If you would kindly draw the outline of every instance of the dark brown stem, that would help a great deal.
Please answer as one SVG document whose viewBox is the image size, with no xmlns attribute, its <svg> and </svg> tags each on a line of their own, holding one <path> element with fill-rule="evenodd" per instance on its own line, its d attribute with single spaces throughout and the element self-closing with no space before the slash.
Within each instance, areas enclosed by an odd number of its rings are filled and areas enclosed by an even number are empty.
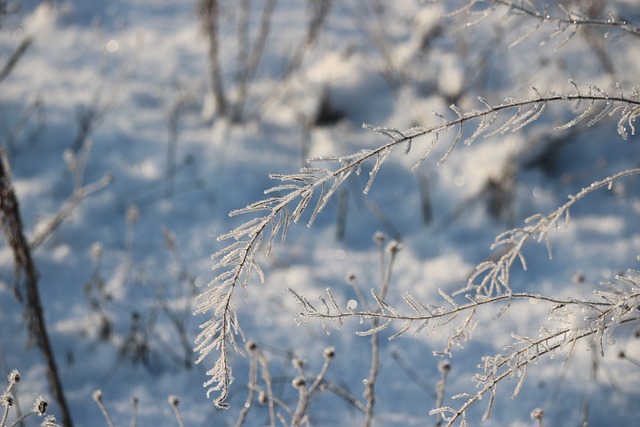
<svg viewBox="0 0 640 427">
<path fill-rule="evenodd" d="M 22 40 L 22 41 L 18 47 L 11 56 L 0 72 L 0 82 L 2 82 L 11 72 L 15 66 L 31 44 L 32 44 L 33 40 L 30 36 Z"/>
<path fill-rule="evenodd" d="M 25 313 L 31 338 L 40 349 L 47 364 L 48 376 L 54 397 L 59 404 L 63 423 L 66 427 L 72 427 L 73 424 L 60 379 L 53 351 L 46 327 L 43 310 L 38 289 L 38 282 L 39 276 L 31 255 L 30 247 L 24 234 L 19 209 L 19 204 L 11 183 L 6 153 L 0 149 L 0 227 L 5 238 L 14 255 L 16 282 L 15 286 L 16 294 L 25 306 Z M 18 285 L 23 272 L 24 274 L 23 286 Z M 23 297 L 21 287 L 25 289 Z"/>
</svg>

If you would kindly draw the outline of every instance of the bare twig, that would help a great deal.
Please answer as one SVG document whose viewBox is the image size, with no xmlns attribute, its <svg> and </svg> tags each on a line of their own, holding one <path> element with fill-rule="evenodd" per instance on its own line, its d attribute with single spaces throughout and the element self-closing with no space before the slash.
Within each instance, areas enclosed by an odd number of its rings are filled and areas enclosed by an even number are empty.
<svg viewBox="0 0 640 427">
<path fill-rule="evenodd" d="M 57 365 L 44 318 L 44 311 L 41 303 L 38 285 L 39 276 L 31 255 L 31 248 L 25 236 L 19 209 L 19 204 L 11 182 L 7 156 L 4 150 L 0 148 L 0 225 L 6 241 L 13 253 L 14 259 L 16 282 L 15 289 L 18 296 L 25 306 L 25 315 L 31 337 L 41 351 L 46 362 L 49 381 L 55 398 L 59 404 L 64 424 L 69 427 L 73 426 L 71 415 L 66 399 L 58 371 Z M 20 285 L 21 277 L 24 272 L 24 279 Z M 22 300 L 25 293 L 26 300 Z"/>
<path fill-rule="evenodd" d="M 69 169 L 74 175 L 74 188 L 71 195 L 67 201 L 63 204 L 62 208 L 47 221 L 46 225 L 39 227 L 34 233 L 30 240 L 30 247 L 34 250 L 38 248 L 47 238 L 53 234 L 64 221 L 70 217 L 77 206 L 88 196 L 104 188 L 110 184 L 112 180 L 112 176 L 108 173 L 100 179 L 90 184 L 84 184 L 85 171 L 92 145 L 91 141 L 87 140 L 83 145 L 83 151 L 77 156 L 71 149 L 66 152 Z"/>
<path fill-rule="evenodd" d="M 0 71 L 0 84 L 6 78 L 8 77 L 26 51 L 33 42 L 33 37 L 25 37 L 10 57 L 4 66 Z"/>
</svg>

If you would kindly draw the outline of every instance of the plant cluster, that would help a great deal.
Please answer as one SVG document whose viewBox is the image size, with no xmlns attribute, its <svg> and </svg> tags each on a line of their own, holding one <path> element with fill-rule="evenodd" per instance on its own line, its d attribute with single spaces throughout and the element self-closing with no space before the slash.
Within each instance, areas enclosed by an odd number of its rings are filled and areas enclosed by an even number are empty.
<svg viewBox="0 0 640 427">
<path fill-rule="evenodd" d="M 307 225 L 311 226 L 349 177 L 365 172 L 369 175 L 362 192 L 368 193 L 385 162 L 393 152 L 401 150 L 408 155 L 419 149 L 414 171 L 444 145 L 438 164 L 445 162 L 459 145 L 470 145 L 476 141 L 521 131 L 541 118 L 551 106 L 573 107 L 573 116 L 553 127 L 558 133 L 583 126 L 591 128 L 610 118 L 616 119 L 616 131 L 624 141 L 636 135 L 635 123 L 640 113 L 640 92 L 617 83 L 610 92 L 594 84 L 580 85 L 570 80 L 573 90 L 561 93 L 530 88 L 532 95 L 507 99 L 498 104 L 480 97 L 476 108 L 465 109 L 451 103 L 451 114 L 435 112 L 438 123 L 404 130 L 364 125 L 387 139 L 382 145 L 346 155 L 315 157 L 297 173 L 270 175 L 276 184 L 264 191 L 267 197 L 229 214 L 249 218 L 241 225 L 221 236 L 219 240 L 232 242 L 214 254 L 216 275 L 209 288 L 199 296 L 197 314 L 208 314 L 196 342 L 201 361 L 211 352 L 217 359 L 209 372 L 208 393 L 217 392 L 216 405 L 225 408 L 232 377 L 229 358 L 232 352 L 245 354 L 236 341 L 241 332 L 234 295 L 253 281 L 264 282 L 265 276 L 256 256 L 263 251 L 268 255 L 276 241 L 285 242 L 289 226 L 308 216 Z M 611 340 L 619 327 L 638 324 L 640 319 L 638 294 L 639 274 L 634 268 L 595 289 L 591 298 L 568 298 L 531 291 L 514 292 L 510 278 L 515 262 L 527 269 L 523 248 L 530 241 L 545 243 L 551 256 L 550 231 L 567 227 L 572 207 L 599 189 L 612 189 L 620 180 L 640 174 L 640 169 L 632 167 L 597 180 L 573 195 L 568 195 L 568 201 L 549 214 L 536 214 L 526 219 L 523 225 L 500 234 L 493 245 L 494 255 L 478 265 L 468 281 L 454 294 L 439 290 L 439 300 L 422 301 L 408 292 L 402 295 L 403 307 L 387 302 L 387 285 L 381 290 L 371 290 L 372 303 L 358 311 L 338 301 L 329 288 L 317 303 L 293 289 L 289 290 L 300 305 L 299 320 L 303 323 L 318 319 L 327 331 L 329 321 L 339 326 L 349 319 L 371 321 L 371 327 L 357 334 L 377 336 L 379 332 L 393 325 L 392 340 L 410 332 L 416 334 L 436 331 L 447 334 L 446 346 L 437 355 L 450 356 L 465 342 L 473 339 L 475 330 L 483 326 L 477 315 L 482 310 L 496 311 L 497 320 L 519 299 L 548 304 L 548 318 L 540 319 L 538 336 L 512 335 L 510 344 L 499 354 L 484 356 L 479 364 L 481 370 L 473 377 L 478 391 L 455 396 L 463 402 L 454 408 L 439 402 L 431 412 L 448 426 L 458 422 L 467 426 L 466 410 L 482 400 L 486 402 L 485 421 L 490 416 L 499 384 L 506 379 L 517 379 L 513 397 L 522 389 L 529 367 L 559 353 L 568 359 L 579 342 L 586 342 L 591 350 L 604 354 L 607 340 Z M 563 7 L 558 15 L 529 1 L 498 1 L 471 1 L 451 13 L 448 17 L 472 16 L 471 25 L 476 25 L 503 10 L 507 17 L 521 17 L 534 23 L 533 28 L 515 41 L 513 47 L 547 27 L 554 28 L 548 39 L 563 36 L 558 49 L 574 38 L 581 30 L 596 28 L 636 37 L 640 32 L 637 26 L 611 14 L 605 20 Z M 532 418 L 542 424 L 543 410 L 532 412 Z"/>
</svg>

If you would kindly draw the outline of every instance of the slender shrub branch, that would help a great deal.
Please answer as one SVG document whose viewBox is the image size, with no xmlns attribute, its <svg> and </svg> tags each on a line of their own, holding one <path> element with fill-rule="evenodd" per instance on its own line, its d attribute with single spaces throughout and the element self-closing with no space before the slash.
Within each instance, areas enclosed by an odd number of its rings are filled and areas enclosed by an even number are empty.
<svg viewBox="0 0 640 427">
<path fill-rule="evenodd" d="M 587 86 L 584 91 L 572 82 L 574 90 L 567 94 L 548 93 L 544 95 L 532 87 L 533 97 L 509 99 L 498 105 L 491 105 L 481 97 L 479 101 L 483 108 L 465 112 L 453 104 L 454 119 L 447 119 L 442 113 L 434 113 L 439 119 L 440 123 L 427 127 L 415 127 L 402 132 L 396 129 L 364 126 L 387 137 L 390 140 L 374 149 L 366 149 L 354 154 L 340 157 L 325 157 L 313 159 L 312 166 L 304 167 L 296 174 L 272 174 L 271 179 L 281 182 L 265 191 L 266 198 L 231 212 L 231 216 L 247 215 L 254 217 L 218 238 L 233 241 L 212 256 L 217 260 L 214 269 L 217 274 L 206 291 L 198 297 L 196 314 L 208 314 L 212 317 L 201 325 L 202 330 L 196 340 L 196 349 L 200 354 L 199 363 L 214 349 L 219 355 L 212 369 L 207 372 L 210 377 L 206 384 L 210 392 L 221 392 L 215 404 L 224 408 L 232 378 L 228 359 L 230 350 L 243 354 L 242 350 L 236 343 L 235 336 L 241 333 L 233 300 L 233 294 L 238 285 L 245 288 L 253 276 L 264 282 L 264 275 L 254 256 L 262 246 L 268 256 L 276 238 L 284 242 L 290 226 L 305 217 L 308 226 L 312 225 L 318 215 L 327 205 L 338 188 L 353 174 L 359 174 L 367 162 L 372 162 L 364 193 L 369 191 L 382 165 L 396 148 L 403 147 L 406 154 L 413 150 L 413 141 L 426 136 L 431 136 L 413 170 L 431 155 L 442 134 L 454 131 L 454 136 L 438 163 L 443 163 L 461 140 L 466 146 L 478 139 L 520 130 L 540 117 L 549 104 L 581 104 L 573 117 L 555 128 L 559 130 L 570 128 L 583 121 L 593 126 L 606 117 L 618 116 L 617 131 L 623 139 L 635 133 L 634 123 L 640 112 L 640 94 L 635 88 L 629 97 L 618 86 L 616 95 L 610 95 L 594 85 Z M 496 265 L 481 264 L 476 277 L 486 273 L 479 286 L 475 288 L 479 296 L 490 296 L 501 287 L 508 287 L 508 271 L 514 259 L 520 258 L 518 248 Z M 515 231 L 512 235 L 505 235 L 497 244 L 525 242 L 531 234 L 540 239 L 546 235 L 546 229 L 568 210 L 572 201 L 555 217 L 548 218 L 544 224 Z M 632 170 L 606 180 L 595 186 L 604 186 L 616 179 L 637 172 Z M 313 165 L 324 163 L 336 165 L 334 169 Z M 310 215 L 304 216 L 309 209 Z"/>
</svg>

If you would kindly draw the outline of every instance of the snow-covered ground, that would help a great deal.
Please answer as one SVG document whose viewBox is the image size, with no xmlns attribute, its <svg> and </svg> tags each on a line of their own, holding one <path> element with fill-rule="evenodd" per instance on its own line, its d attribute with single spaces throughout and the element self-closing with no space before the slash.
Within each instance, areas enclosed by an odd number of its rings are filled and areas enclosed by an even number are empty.
<svg viewBox="0 0 640 427">
<path fill-rule="evenodd" d="M 246 399 L 249 363 L 247 358 L 233 357 L 234 377 L 228 411 L 215 410 L 202 385 L 215 354 L 194 366 L 193 340 L 207 316 L 192 316 L 196 297 L 213 278 L 211 254 L 225 246 L 215 238 L 243 222 L 227 213 L 265 197 L 263 191 L 273 185 L 269 173 L 296 173 L 306 157 L 350 154 L 386 143 L 386 137 L 361 127 L 363 122 L 402 129 L 438 123 L 434 110 L 453 118 L 451 102 L 466 110 L 483 107 L 478 95 L 495 105 L 510 96 L 531 97 L 534 91 L 573 93 L 570 77 L 582 88 L 593 83 L 615 94 L 618 81 L 629 94 L 638 77 L 639 38 L 614 29 L 610 33 L 582 31 L 558 48 L 567 34 L 553 36 L 554 24 L 546 23 L 519 44 L 509 47 L 539 21 L 499 9 L 477 25 L 467 26 L 469 14 L 447 15 L 459 2 L 423 5 L 417 0 L 386 2 L 335 1 L 313 44 L 306 47 L 299 67 L 282 80 L 288 63 L 307 33 L 312 2 L 277 1 L 263 56 L 251 82 L 243 123 L 231 123 L 216 115 L 211 95 L 207 43 L 191 0 L 114 0 L 37 2 L 8 2 L 9 13 L 0 20 L 0 64 L 4 64 L 27 36 L 34 40 L 0 87 L 0 132 L 28 236 L 36 236 L 71 199 L 76 186 L 109 183 L 74 206 L 71 215 L 34 252 L 49 331 L 76 426 L 107 425 L 91 395 L 98 388 L 117 426 L 129 424 L 132 397 L 139 399 L 138 425 L 176 425 L 166 396 L 177 395 L 186 426 L 233 425 Z M 360 399 L 369 373 L 370 339 L 353 334 L 367 327 L 353 318 L 327 336 L 319 322 L 296 323 L 299 307 L 287 287 L 315 301 L 329 287 L 342 303 L 357 298 L 346 277 L 354 273 L 361 289 L 379 286 L 378 250 L 372 236 L 378 231 L 402 241 L 387 300 L 401 308 L 405 291 L 425 303 L 441 303 L 438 288 L 450 293 L 463 286 L 473 267 L 489 257 L 495 236 L 535 213 L 550 213 L 583 187 L 638 163 L 637 137 L 620 138 L 614 120 L 602 120 L 596 127 L 554 132 L 554 127 L 572 119 L 572 104 L 550 107 L 536 122 L 518 132 L 500 134 L 457 147 L 442 165 L 435 165 L 449 145 L 443 141 L 415 172 L 410 171 L 431 141 L 429 137 L 416 139 L 408 156 L 398 148 L 383 165 L 368 195 L 362 195 L 369 171 L 351 177 L 309 229 L 301 222 L 290 228 L 285 246 L 276 245 L 268 258 L 259 257 L 267 283 L 253 283 L 234 297 L 244 335 L 257 343 L 267 357 L 277 396 L 285 403 L 295 402 L 293 357 L 304 359 L 311 377 L 323 364 L 323 348 L 334 346 L 337 354 L 325 379 Z M 591 426 L 633 425 L 640 415 L 637 403 L 640 368 L 630 361 L 640 353 L 634 327 L 620 328 L 615 343 L 604 344 L 604 357 L 579 345 L 564 365 L 562 353 L 531 366 L 521 393 L 511 400 L 516 380 L 500 383 L 489 425 L 530 426 L 532 409 L 543 408 L 545 425 L 578 425 L 586 406 Z M 514 291 L 561 297 L 590 298 L 600 282 L 637 265 L 640 248 L 638 177 L 632 176 L 575 204 L 568 227 L 551 233 L 552 260 L 543 242 L 525 245 L 527 272 L 515 265 L 510 281 Z M 376 385 L 375 426 L 435 424 L 428 412 L 434 407 L 439 358 L 431 354 L 444 346 L 445 334 L 423 332 L 388 341 L 400 324 L 381 332 L 381 370 Z M 3 240 L 0 249 L 0 373 L 18 369 L 23 375 L 16 397 L 24 413 L 37 395 L 51 396 L 41 353 L 29 345 L 22 307 L 14 295 L 13 255 Z M 548 315 L 548 305 L 517 302 L 496 320 L 497 310 L 480 313 L 474 339 L 453 352 L 445 405 L 456 406 L 453 394 L 476 391 L 470 379 L 485 355 L 494 355 L 511 342 L 510 333 L 535 336 Z M 226 89 L 232 98 L 239 46 L 237 32 L 243 2 L 222 2 L 220 57 Z M 327 391 L 309 407 L 310 425 L 361 425 L 364 417 L 354 405 Z M 612 1 L 601 9 L 635 23 L 640 21 L 633 1 Z M 252 47 L 265 1 L 253 1 L 249 24 Z M 259 407 L 250 412 L 246 425 L 268 425 L 267 409 Z M 340 118 L 322 127 L 315 123 L 324 105 Z M 77 140 L 81 122 L 91 122 L 86 145 Z M 486 403 L 469 412 L 470 425 L 478 425 Z M 430 221 L 425 220 L 425 196 L 429 203 Z M 376 16 L 373 5 L 381 3 L 384 10 Z M 553 137 L 556 150 L 544 148 Z M 51 413 L 59 414 L 52 398 Z"/>
</svg>

